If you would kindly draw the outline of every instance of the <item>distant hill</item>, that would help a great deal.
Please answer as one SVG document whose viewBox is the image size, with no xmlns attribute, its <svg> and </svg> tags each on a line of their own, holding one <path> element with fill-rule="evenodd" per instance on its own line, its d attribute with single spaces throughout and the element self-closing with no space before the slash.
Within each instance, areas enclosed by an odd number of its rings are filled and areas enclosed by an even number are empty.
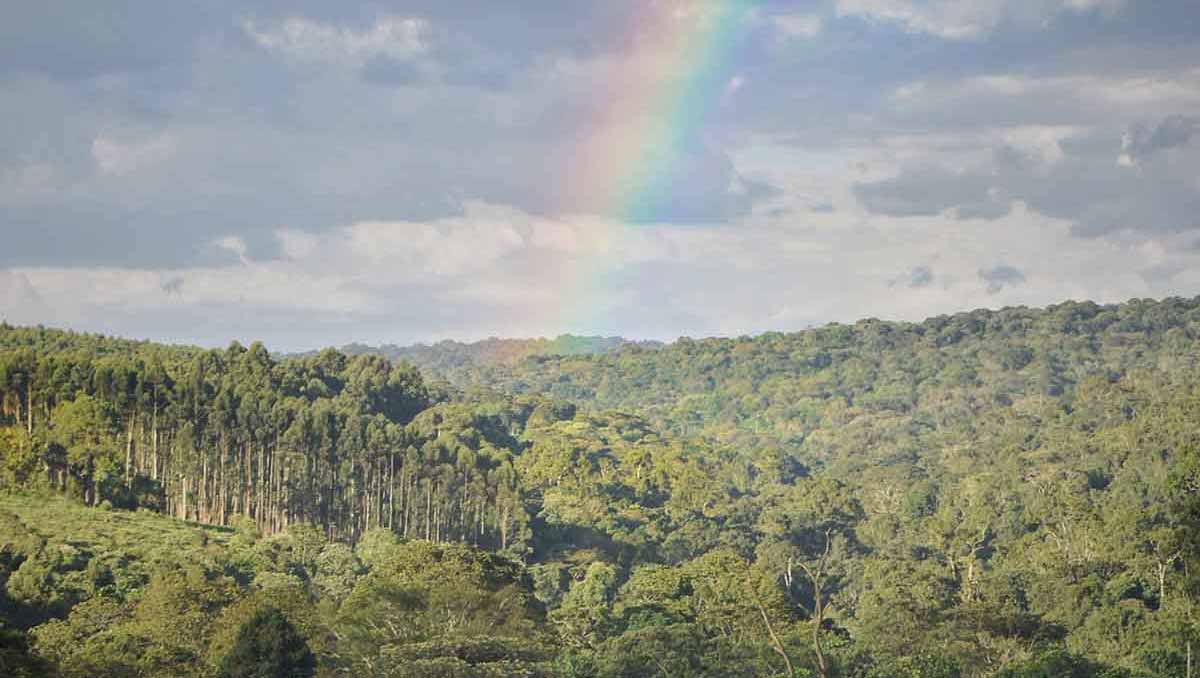
<svg viewBox="0 0 1200 678">
<path fill-rule="evenodd" d="M 41 325 L 28 327 L 14 326 L 0 320 L 0 351 L 33 350 L 43 353 L 71 353 L 93 357 L 112 356 L 138 356 L 144 358 L 152 354 L 170 353 L 182 357 L 191 357 L 203 352 L 202 348 L 187 345 L 163 344 L 150 341 L 108 336 L 98 333 L 80 332 L 67 329 L 49 328 Z"/>
<path fill-rule="evenodd" d="M 655 341 L 635 341 L 617 337 L 583 336 L 564 334 L 555 338 L 503 339 L 494 337 L 474 342 L 463 342 L 447 340 L 431 344 L 420 343 L 406 346 L 390 344 L 377 346 L 355 343 L 343 347 L 341 351 L 350 355 L 377 355 L 393 361 L 402 360 L 412 363 L 428 374 L 459 383 L 466 371 L 480 367 L 514 365 L 531 356 L 577 356 L 610 354 L 626 347 L 634 346 L 649 350 L 661 348 L 663 343 Z"/>
<path fill-rule="evenodd" d="M 632 347 L 607 354 L 535 356 L 513 363 L 492 363 L 458 373 L 459 385 L 479 385 L 516 395 L 533 394 L 572 402 L 581 407 L 638 413 L 664 432 L 684 437 L 699 436 L 748 449 L 780 445 L 810 465 L 818 460 L 861 461 L 862 449 L 849 444 L 857 426 L 867 422 L 877 430 L 870 448 L 907 441 L 947 415 L 947 405 L 962 408 L 945 423 L 974 421 L 988 412 L 1046 400 L 1069 407 L 1078 385 L 1095 379 L 1106 384 L 1137 373 L 1180 379 L 1193 375 L 1200 365 L 1200 297 L 1140 300 L 1108 305 L 1071 301 L 1044 308 L 982 309 L 930 318 L 917 323 L 869 319 L 789 333 L 769 332 L 754 337 L 681 339 L 651 352 Z M 927 454 L 930 445 L 910 442 L 914 450 Z"/>
</svg>

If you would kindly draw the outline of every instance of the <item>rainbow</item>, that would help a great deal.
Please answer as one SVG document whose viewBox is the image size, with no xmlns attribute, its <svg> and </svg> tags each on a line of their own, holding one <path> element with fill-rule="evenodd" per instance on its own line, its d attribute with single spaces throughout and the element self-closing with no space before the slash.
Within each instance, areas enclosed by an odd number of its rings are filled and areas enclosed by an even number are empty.
<svg viewBox="0 0 1200 678">
<path fill-rule="evenodd" d="M 573 331 L 596 331 L 604 328 L 582 326 L 579 321 L 593 321 L 597 311 L 595 293 L 603 290 L 602 282 L 623 264 L 618 258 L 621 243 L 637 236 L 635 226 L 658 221 L 672 196 L 671 185 L 681 179 L 691 152 L 726 95 L 740 83 L 734 76 L 733 61 L 756 3 L 752 0 L 685 0 L 666 2 L 648 2 L 645 10 L 636 12 L 622 39 L 646 50 L 654 56 L 635 72 L 620 70 L 596 95 L 602 106 L 590 125 L 579 152 L 580 170 L 569 178 L 565 191 L 571 203 L 595 205 L 601 213 L 617 215 L 621 225 L 614 233 L 606 235 L 603 250 L 609 253 L 583 266 L 568 298 L 572 300 L 567 327 Z"/>
</svg>

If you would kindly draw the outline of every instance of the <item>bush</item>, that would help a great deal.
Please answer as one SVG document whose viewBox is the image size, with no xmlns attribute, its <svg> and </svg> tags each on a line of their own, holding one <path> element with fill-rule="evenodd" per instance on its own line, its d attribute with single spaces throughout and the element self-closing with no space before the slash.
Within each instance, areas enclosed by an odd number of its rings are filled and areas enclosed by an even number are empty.
<svg viewBox="0 0 1200 678">
<path fill-rule="evenodd" d="M 305 640 L 277 608 L 262 609 L 243 626 L 233 647 L 223 660 L 219 674 L 220 678 L 310 678 L 315 669 L 315 659 Z"/>
</svg>

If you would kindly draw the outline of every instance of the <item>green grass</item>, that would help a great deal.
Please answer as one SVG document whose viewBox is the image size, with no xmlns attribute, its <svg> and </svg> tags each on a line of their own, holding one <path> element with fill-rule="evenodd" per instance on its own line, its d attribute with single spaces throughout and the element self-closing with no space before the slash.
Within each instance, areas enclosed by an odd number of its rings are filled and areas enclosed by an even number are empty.
<svg viewBox="0 0 1200 678">
<path fill-rule="evenodd" d="M 101 545 L 105 547 L 151 553 L 178 545 L 195 545 L 207 542 L 223 546 L 228 544 L 234 533 L 234 529 L 184 521 L 147 511 L 129 511 L 87 507 L 61 496 L 28 494 L 0 494 L 0 511 L 9 513 L 17 517 L 27 530 L 51 541 Z"/>
</svg>

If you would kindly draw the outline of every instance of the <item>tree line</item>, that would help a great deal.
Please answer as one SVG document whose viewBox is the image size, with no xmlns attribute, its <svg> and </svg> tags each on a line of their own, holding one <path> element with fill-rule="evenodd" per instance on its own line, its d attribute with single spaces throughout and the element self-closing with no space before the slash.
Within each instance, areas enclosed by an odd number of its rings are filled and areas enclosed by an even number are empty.
<svg viewBox="0 0 1200 678">
<path fill-rule="evenodd" d="M 320 525 L 328 538 L 353 540 L 374 527 L 387 527 L 402 535 L 441 541 L 453 539 L 503 548 L 513 530 L 511 453 L 495 449 L 461 455 L 462 446 L 441 430 L 431 394 L 416 369 L 369 356 L 351 358 L 334 350 L 298 360 L 275 361 L 260 344 L 206 351 L 148 346 L 131 353 L 107 354 L 85 348 L 58 352 L 43 351 L 35 344 L 0 352 L 0 414 L 26 435 L 13 446 L 24 452 L 7 455 L 10 486 L 44 485 L 80 498 L 85 504 L 152 508 L 186 520 L 227 526 L 234 516 L 248 516 L 266 533 L 277 533 L 298 522 Z"/>
</svg>

